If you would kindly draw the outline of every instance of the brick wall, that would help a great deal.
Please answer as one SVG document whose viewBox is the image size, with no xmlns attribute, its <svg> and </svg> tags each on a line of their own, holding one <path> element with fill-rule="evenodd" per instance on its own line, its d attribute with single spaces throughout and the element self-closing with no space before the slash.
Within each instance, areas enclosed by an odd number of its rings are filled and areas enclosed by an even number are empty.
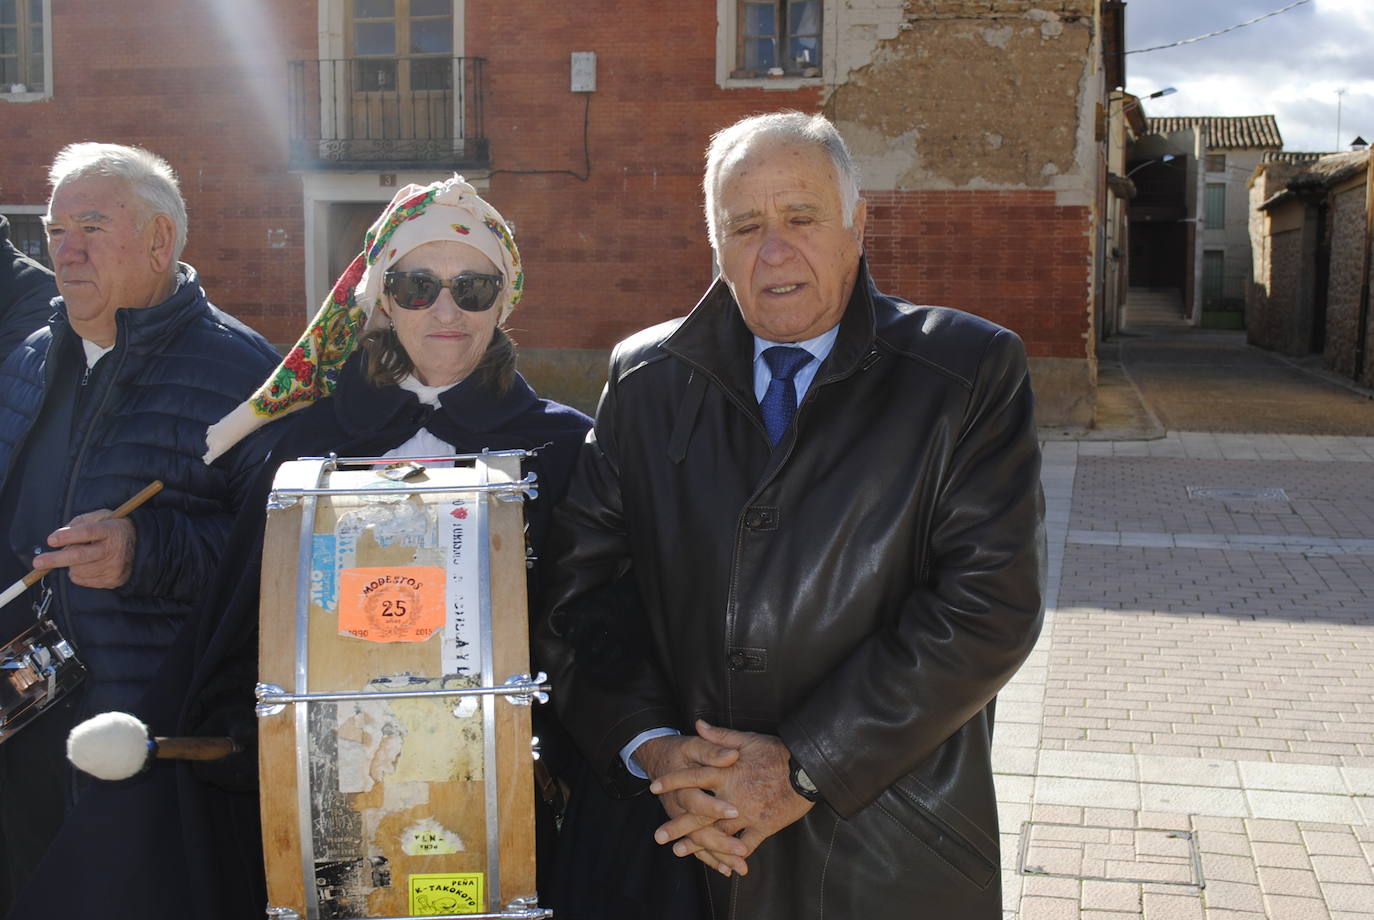
<svg viewBox="0 0 1374 920">
<path fill-rule="evenodd" d="M 1013 329 L 1025 340 L 1028 352 L 1035 357 L 1081 358 L 1090 332 L 1088 311 L 1064 307 L 1085 305 L 1089 294 L 1089 209 L 1057 206 L 1053 191 L 882 191 L 865 193 L 868 203 L 867 250 L 879 287 L 911 301 L 952 306 L 971 311 Z"/>
<path fill-rule="evenodd" d="M 1374 288 L 1374 238 L 1370 238 L 1370 244 L 1364 265 L 1369 266 L 1369 270 L 1364 277 L 1364 286 Z M 1364 359 L 1364 375 L 1358 381 L 1368 387 L 1374 387 L 1374 362 L 1367 353 Z M 1370 344 L 1365 347 L 1374 347 L 1374 303 L 1371 303 L 1370 315 L 1366 330 L 1366 342 Z M 1374 302 L 1374 290 L 1370 290 L 1369 298 Z"/>
<path fill-rule="evenodd" d="M 495 172 L 490 181 L 490 198 L 517 227 L 517 237 L 527 264 L 528 295 L 512 322 L 522 349 L 604 349 L 637 329 L 686 313 L 704 291 L 713 275 L 699 189 L 705 147 L 712 132 L 746 115 L 781 108 L 817 111 L 818 88 L 794 91 L 722 90 L 715 83 L 715 4 L 703 2 L 655 6 L 653 17 L 628 15 L 629 7 L 603 0 L 567 5 L 470 3 L 467 16 L 468 52 L 488 59 L 488 129 Z M 569 54 L 575 51 L 597 52 L 597 91 L 589 96 L 569 92 Z M 565 169 L 583 172 L 583 111 L 589 124 L 590 178 L 585 183 L 565 174 L 521 175 L 501 171 Z"/>
<path fill-rule="evenodd" d="M 47 198 L 46 170 L 57 150 L 68 142 L 90 140 L 140 144 L 164 156 L 179 173 L 190 216 L 189 240 L 184 259 L 196 266 L 213 301 L 274 339 L 294 337 L 300 326 L 302 227 L 299 180 L 287 173 L 283 115 L 278 114 L 285 87 L 285 59 L 314 55 L 316 14 L 310 3 L 272 4 L 271 30 L 258 29 L 236 36 L 231 24 L 250 25 L 252 17 L 237 5 L 177 0 L 141 0 L 137 16 L 103 0 L 66 0 L 52 5 L 53 98 L 25 105 L 0 101 L 0 162 L 5 163 L 0 201 L 9 204 L 44 204 Z M 286 248 L 269 248 L 268 230 L 285 230 Z"/>
<path fill-rule="evenodd" d="M 1329 196 L 1329 215 L 1331 230 L 1331 243 L 1327 309 L 1327 330 L 1324 358 L 1328 366 L 1345 377 L 1354 378 L 1355 372 L 1358 332 L 1358 319 L 1365 225 L 1365 186 L 1361 184 Z"/>
<path fill-rule="evenodd" d="M 651 16 L 611 0 L 564 4 L 507 4 L 467 0 L 465 54 L 486 58 L 485 114 L 493 167 L 488 196 L 515 225 L 528 270 L 528 295 L 512 322 L 523 352 L 596 354 L 635 329 L 687 312 L 711 279 L 712 261 L 701 213 L 700 179 L 704 146 L 713 131 L 749 113 L 787 108 L 811 111 L 838 104 L 815 86 L 799 89 L 721 89 L 715 82 L 716 6 L 707 2 L 655 6 Z M 200 0 L 142 0 L 139 17 L 100 0 L 70 0 L 53 6 L 54 96 L 47 103 L 0 105 L 0 155 L 6 165 L 0 202 L 40 204 L 48 197 L 43 174 L 55 151 L 69 141 L 91 139 L 143 144 L 168 158 L 182 176 L 191 222 L 186 259 L 198 267 L 211 298 L 279 343 L 295 339 L 305 314 L 302 180 L 287 171 L 284 103 L 287 60 L 317 58 L 319 18 L 314 2 L 226 4 Z M 1045 186 L 1028 188 L 1023 177 L 954 184 L 873 183 L 891 191 L 869 191 L 872 220 L 867 241 L 880 284 L 905 297 L 961 307 L 1004 323 L 1025 336 L 1032 358 L 1084 360 L 1090 356 L 1090 276 L 1088 195 L 1092 178 L 1070 176 L 1077 143 L 1060 126 L 1024 147 L 1063 166 L 1032 170 Z M 1085 26 L 1064 20 L 1073 39 L 1039 62 L 1034 84 L 1077 101 L 1084 66 Z M 1048 8 L 1033 28 L 1058 35 L 1055 11 L 1077 9 L 1083 3 L 960 2 L 929 8 L 931 15 L 965 13 L 972 21 Z M 569 90 L 569 53 L 597 52 L 597 91 L 587 96 Z M 921 154 L 932 170 L 967 162 L 932 142 Z M 992 73 L 1009 69 L 997 36 L 979 41 Z M 587 120 L 590 176 L 585 182 L 560 170 L 584 172 L 583 115 Z M 932 40 L 919 54 L 958 55 L 960 50 Z M 1072 108 L 1052 122 L 1080 122 Z M 1086 190 L 1066 205 L 1069 186 Z M 889 126 L 894 137 L 906 130 L 898 119 Z M 1035 30 L 1033 46 L 1049 40 Z"/>
<path fill-rule="evenodd" d="M 1266 341 L 1273 344 L 1265 346 L 1282 351 L 1289 351 L 1294 338 L 1294 327 L 1299 313 L 1298 306 L 1302 293 L 1302 285 L 1311 284 L 1303 262 L 1303 230 L 1295 229 L 1273 235 L 1272 239 L 1271 260 L 1272 271 L 1267 310 L 1264 315 Z"/>
<path fill-rule="evenodd" d="M 1374 309 L 1371 309 L 1366 325 L 1366 351 L 1363 372 L 1357 382 L 1366 387 L 1374 388 Z M 1365 287 L 1374 287 L 1374 258 L 1365 261 L 1370 268 L 1364 280 Z M 1374 257 L 1374 244 L 1371 244 L 1370 256 Z M 1374 291 L 1368 295 L 1374 300 Z"/>
<path fill-rule="evenodd" d="M 1068 14 L 1091 18 L 1093 14 L 1093 0 L 976 0 L 924 0 L 919 3 L 909 4 L 906 14 L 907 20 L 967 18 L 974 16 L 989 18 L 1025 17 L 1028 13 L 1033 16 L 1047 12 Z"/>
</svg>

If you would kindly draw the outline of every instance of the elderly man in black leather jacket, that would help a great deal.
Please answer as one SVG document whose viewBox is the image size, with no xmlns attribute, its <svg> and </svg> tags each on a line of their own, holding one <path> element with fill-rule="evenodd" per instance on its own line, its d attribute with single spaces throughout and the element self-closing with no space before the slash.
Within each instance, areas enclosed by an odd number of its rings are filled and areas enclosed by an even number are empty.
<svg viewBox="0 0 1374 920">
<path fill-rule="evenodd" d="M 20 889 L 78 797 L 78 780 L 64 759 L 65 738 L 72 725 L 95 712 L 129 708 L 139 699 L 185 619 L 210 583 L 236 511 L 266 449 L 264 438 L 209 466 L 203 461 L 205 429 L 245 398 L 278 362 L 277 353 L 257 333 L 210 305 L 193 267 L 178 261 L 186 239 L 186 210 L 169 164 L 144 149 L 83 142 L 60 151 L 50 172 L 53 190 L 45 220 L 60 295 L 52 320 L 18 346 L 0 368 L 0 519 L 4 524 L 0 582 L 7 585 L 33 567 L 46 573 L 40 583 L 0 612 L 0 642 L 19 634 L 43 608 L 89 671 L 84 684 L 49 707 L 0 746 L 0 841 L 3 845 L 0 904 Z M 162 492 L 125 519 L 111 520 L 108 513 L 155 478 L 165 483 Z"/>
<path fill-rule="evenodd" d="M 1013 333 L 964 312 L 909 304 L 875 289 L 862 256 L 865 209 L 845 144 L 824 117 L 787 113 L 749 118 L 713 138 L 705 180 L 707 219 L 722 275 L 688 317 L 641 332 L 616 347 L 597 419 L 560 515 L 560 572 L 539 641 L 563 719 L 610 787 L 626 795 L 650 786 L 668 815 L 656 841 L 707 865 L 710 916 L 737 918 L 997 918 L 1001 911 L 997 816 L 990 760 L 995 695 L 1028 655 L 1041 628 L 1044 550 L 1040 460 L 1023 346 Z"/>
</svg>

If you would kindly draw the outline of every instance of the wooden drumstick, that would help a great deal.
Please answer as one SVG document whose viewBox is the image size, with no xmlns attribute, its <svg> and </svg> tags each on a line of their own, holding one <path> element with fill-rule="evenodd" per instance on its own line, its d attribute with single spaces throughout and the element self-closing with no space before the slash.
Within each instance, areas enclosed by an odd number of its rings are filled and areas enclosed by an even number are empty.
<svg viewBox="0 0 1374 920">
<path fill-rule="evenodd" d="M 113 781 L 127 779 L 149 768 L 156 759 L 203 761 L 217 760 L 242 750 L 230 737 L 151 737 L 146 725 L 130 714 L 121 712 L 106 712 L 88 719 L 75 727 L 68 736 L 67 757 L 76 767 L 100 779 Z"/>
<path fill-rule="evenodd" d="M 163 489 L 163 483 L 159 480 L 155 480 L 119 506 L 105 520 L 123 518 Z M 0 609 L 5 606 L 42 578 L 50 569 L 40 570 L 34 569 L 18 580 L 0 594 Z"/>
</svg>

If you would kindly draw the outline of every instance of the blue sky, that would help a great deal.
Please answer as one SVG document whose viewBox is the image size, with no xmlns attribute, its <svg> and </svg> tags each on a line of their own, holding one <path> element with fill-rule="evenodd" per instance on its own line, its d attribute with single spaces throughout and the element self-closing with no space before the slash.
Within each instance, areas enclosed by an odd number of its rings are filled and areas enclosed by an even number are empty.
<svg viewBox="0 0 1374 920">
<path fill-rule="evenodd" d="M 1374 0 L 1313 0 L 1288 12 L 1220 36 L 1175 48 L 1126 55 L 1127 90 L 1141 96 L 1172 85 L 1178 93 L 1144 103 L 1150 116 L 1275 114 L 1288 150 L 1324 151 L 1343 150 L 1357 134 L 1374 143 L 1374 67 L 1369 66 L 1374 50 Z M 1129 0 L 1126 11 L 1126 48 L 1130 51 L 1190 38 L 1240 23 L 1288 5 L 1293 0 Z M 1341 99 L 1339 147 L 1337 141 L 1337 89 L 1348 90 Z"/>
</svg>

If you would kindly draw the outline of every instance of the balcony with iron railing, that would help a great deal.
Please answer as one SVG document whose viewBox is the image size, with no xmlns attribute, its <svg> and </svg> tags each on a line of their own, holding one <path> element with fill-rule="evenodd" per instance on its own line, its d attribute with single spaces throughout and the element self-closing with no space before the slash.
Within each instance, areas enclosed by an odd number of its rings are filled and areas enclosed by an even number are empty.
<svg viewBox="0 0 1374 920">
<path fill-rule="evenodd" d="M 482 169 L 490 165 L 488 140 L 484 133 L 484 59 L 468 57 L 304 59 L 288 63 L 288 108 L 291 169 Z"/>
</svg>

